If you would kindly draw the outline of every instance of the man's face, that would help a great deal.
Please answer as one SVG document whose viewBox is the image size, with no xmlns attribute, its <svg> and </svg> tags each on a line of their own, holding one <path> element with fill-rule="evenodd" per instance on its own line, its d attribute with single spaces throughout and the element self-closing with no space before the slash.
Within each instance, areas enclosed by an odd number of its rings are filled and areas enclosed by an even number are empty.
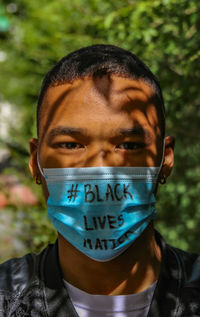
<svg viewBox="0 0 200 317">
<path fill-rule="evenodd" d="M 78 79 L 73 82 L 49 88 L 46 94 L 43 102 L 38 147 L 41 168 L 82 167 L 107 166 L 159 166 L 161 162 L 163 141 L 161 135 L 161 130 L 159 118 L 155 102 L 153 89 L 146 83 L 141 80 L 136 80 L 119 77 L 112 75 L 111 77 L 105 76 L 101 78 L 90 78 Z"/>
</svg>

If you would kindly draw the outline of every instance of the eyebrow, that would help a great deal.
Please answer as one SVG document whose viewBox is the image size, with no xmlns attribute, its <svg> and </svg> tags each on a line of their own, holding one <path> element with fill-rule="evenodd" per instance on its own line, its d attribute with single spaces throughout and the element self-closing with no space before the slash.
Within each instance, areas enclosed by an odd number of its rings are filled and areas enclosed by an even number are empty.
<svg viewBox="0 0 200 317">
<path fill-rule="evenodd" d="M 141 136 L 147 139 L 147 140 L 151 140 L 152 139 L 152 135 L 149 130 L 141 126 L 137 126 L 139 127 L 131 128 L 130 129 L 128 128 L 120 129 L 119 131 L 121 135 L 126 136 Z"/>
<path fill-rule="evenodd" d="M 54 137 L 60 135 L 86 135 L 88 136 L 86 129 L 71 127 L 59 126 L 55 128 L 51 129 L 48 135 L 48 141 L 49 141 Z M 145 138 L 150 141 L 152 139 L 152 135 L 149 130 L 141 126 L 138 126 L 134 128 L 125 128 L 117 130 L 114 134 L 117 135 L 117 134 L 123 136 L 141 136 Z"/>
<path fill-rule="evenodd" d="M 84 129 L 80 128 L 68 127 L 63 126 L 59 126 L 55 128 L 51 129 L 48 135 L 48 140 L 49 140 L 54 137 L 58 135 L 83 135 L 84 133 Z"/>
</svg>

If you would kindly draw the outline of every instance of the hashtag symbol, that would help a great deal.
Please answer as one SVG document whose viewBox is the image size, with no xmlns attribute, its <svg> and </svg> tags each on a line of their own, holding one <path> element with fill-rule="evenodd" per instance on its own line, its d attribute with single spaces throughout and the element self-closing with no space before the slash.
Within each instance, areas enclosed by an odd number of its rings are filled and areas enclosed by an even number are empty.
<svg viewBox="0 0 200 317">
<path fill-rule="evenodd" d="M 74 185 L 75 184 L 72 184 L 71 189 L 67 191 L 69 193 L 68 198 L 70 203 L 71 202 L 73 198 L 73 202 L 74 202 L 77 196 L 77 193 L 81 191 L 79 190 L 78 189 L 78 184 Z M 74 188 L 75 186 L 75 190 Z"/>
</svg>

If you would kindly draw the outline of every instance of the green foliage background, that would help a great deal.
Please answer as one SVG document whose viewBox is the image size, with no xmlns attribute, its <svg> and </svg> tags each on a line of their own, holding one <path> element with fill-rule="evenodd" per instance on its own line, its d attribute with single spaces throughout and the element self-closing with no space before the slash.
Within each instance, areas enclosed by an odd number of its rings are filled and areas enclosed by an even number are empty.
<svg viewBox="0 0 200 317">
<path fill-rule="evenodd" d="M 104 43 L 115 44 L 131 51 L 142 59 L 158 77 L 161 83 L 165 99 L 167 118 L 167 134 L 176 136 L 175 167 L 172 176 L 159 192 L 157 227 L 169 243 L 186 250 L 200 252 L 200 197 L 200 139 L 199 135 L 200 117 L 200 2 L 196 0 L 101 0 L 42 0 L 13 0 L 14 9 L 10 10 L 10 2 L 5 0 L 0 3 L 4 10 L 3 15 L 7 17 L 10 23 L 10 28 L 0 33 L 1 45 L 0 50 L 6 53 L 6 60 L 0 63 L 1 72 L 0 83 L 0 96 L 2 100 L 7 100 L 16 105 L 23 118 L 21 126 L 16 126 L 13 119 L 13 124 L 8 140 L 1 140 L 3 144 L 12 150 L 14 163 L 21 178 L 36 191 L 39 191 L 33 184 L 27 167 L 28 159 L 28 141 L 30 137 L 36 136 L 35 113 L 36 102 L 42 79 L 51 66 L 63 56 L 78 48 L 96 43 Z M 21 213 L 15 213 L 16 221 L 23 221 L 26 234 L 22 234 L 22 238 L 25 242 L 28 250 L 38 250 L 50 240 L 55 239 L 55 233 L 46 218 L 45 209 L 41 193 L 37 192 L 41 202 L 39 206 L 23 210 L 23 217 L 18 218 Z"/>
</svg>

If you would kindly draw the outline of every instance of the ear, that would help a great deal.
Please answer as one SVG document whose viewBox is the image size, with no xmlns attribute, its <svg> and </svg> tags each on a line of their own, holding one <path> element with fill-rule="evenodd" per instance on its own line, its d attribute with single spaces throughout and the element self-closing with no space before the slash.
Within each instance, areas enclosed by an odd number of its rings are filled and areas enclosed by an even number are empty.
<svg viewBox="0 0 200 317">
<path fill-rule="evenodd" d="M 32 138 L 31 138 L 29 142 L 30 146 L 30 151 L 29 168 L 31 173 L 34 179 L 40 175 L 40 173 L 37 162 L 37 158 L 38 144 L 38 139 Z"/>
<path fill-rule="evenodd" d="M 171 136 L 167 136 L 166 138 L 165 136 L 165 145 L 164 160 L 161 171 L 161 175 L 163 174 L 167 178 L 171 173 L 174 163 L 174 151 L 175 141 L 175 137 Z"/>
</svg>

